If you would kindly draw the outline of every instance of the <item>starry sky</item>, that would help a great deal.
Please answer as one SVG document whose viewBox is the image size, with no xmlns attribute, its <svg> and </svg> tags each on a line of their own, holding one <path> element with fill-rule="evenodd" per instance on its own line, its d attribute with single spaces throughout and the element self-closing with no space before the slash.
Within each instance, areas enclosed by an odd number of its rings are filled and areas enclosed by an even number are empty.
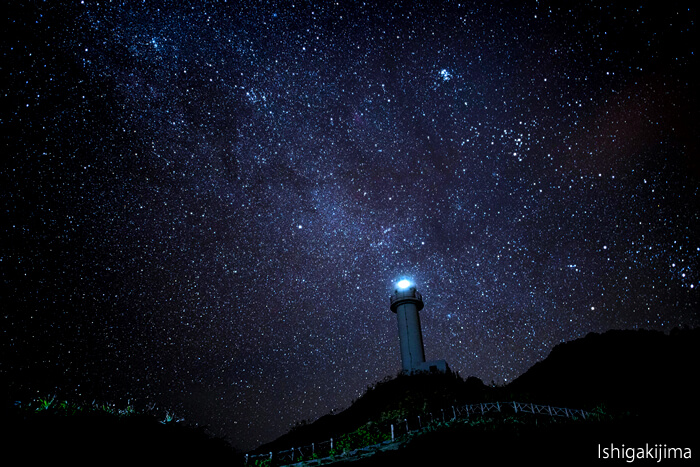
<svg viewBox="0 0 700 467">
<path fill-rule="evenodd" d="M 6 395 L 57 393 L 76 400 L 121 401 L 172 409 L 186 420 L 206 425 L 245 450 L 283 434 L 291 425 L 348 407 L 368 386 L 400 370 L 398 335 L 388 299 L 398 278 L 412 278 L 426 302 L 421 315 L 427 359 L 446 359 L 454 371 L 500 385 L 515 379 L 559 343 L 610 329 L 656 329 L 700 325 L 697 12 L 690 2 L 503 2 L 417 2 L 127 1 L 26 1 L 9 1 L 2 46 L 2 124 L 5 147 L 2 168 L 2 377 Z"/>
</svg>

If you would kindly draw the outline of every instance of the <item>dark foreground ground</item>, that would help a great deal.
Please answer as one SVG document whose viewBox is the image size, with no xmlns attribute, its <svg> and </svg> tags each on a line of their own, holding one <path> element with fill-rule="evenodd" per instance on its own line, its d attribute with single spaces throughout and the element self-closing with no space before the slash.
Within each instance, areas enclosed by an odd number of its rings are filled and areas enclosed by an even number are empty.
<svg viewBox="0 0 700 467">
<path fill-rule="evenodd" d="M 500 416 L 485 424 L 448 426 L 417 436 L 397 450 L 379 452 L 368 458 L 335 464 L 342 465 L 349 463 L 356 467 L 396 465 L 528 465 L 558 466 L 623 465 L 696 465 L 700 449 L 698 410 L 680 411 L 671 415 L 636 416 L 621 415 L 602 421 L 560 420 L 531 416 L 521 419 Z M 10 430 L 3 440 L 4 454 L 27 465 L 42 465 L 64 460 L 74 465 L 91 465 L 125 463 L 152 463 L 156 465 L 192 465 L 231 466 L 242 465 L 244 459 L 223 441 L 209 436 L 202 430 L 175 425 L 163 425 L 151 419 L 137 416 L 121 418 L 90 415 L 69 417 L 51 416 L 33 416 L 28 419 L 4 419 L 4 426 Z M 665 448 L 691 448 L 692 459 L 671 459 L 669 452 L 657 448 Z M 653 458 L 638 458 L 638 449 L 651 447 Z M 631 460 L 629 448 L 635 448 L 635 458 Z"/>
<path fill-rule="evenodd" d="M 57 415 L 25 414 L 17 411 L 3 414 L 3 428 L 2 448 L 5 459 L 16 459 L 14 465 L 52 465 L 59 460 L 73 466 L 130 464 L 137 465 L 217 465 L 234 466 L 243 464 L 241 458 L 225 441 L 209 436 L 203 429 L 185 426 L 175 423 L 163 424 L 148 416 L 134 415 L 122 418 L 109 415 L 94 414 L 65 416 Z"/>
<path fill-rule="evenodd" d="M 351 463 L 355 467 L 394 465 L 536 465 L 544 466 L 685 465 L 697 465 L 700 454 L 700 431 L 696 410 L 692 415 L 675 414 L 671 416 L 659 415 L 645 417 L 629 416 L 603 422 L 585 421 L 542 422 L 534 425 L 531 421 L 520 425 L 516 423 L 500 424 L 490 428 L 463 426 L 450 427 L 418 437 L 399 450 L 378 453 L 371 457 Z M 691 450 L 692 459 L 672 459 L 673 452 L 665 448 L 683 448 L 683 454 L 687 454 L 686 447 Z M 644 458 L 639 458 L 639 448 L 644 448 Z M 648 458 L 647 447 L 651 448 L 652 458 Z M 629 448 L 634 448 L 633 454 Z"/>
<path fill-rule="evenodd" d="M 647 331 L 610 331 L 556 346 L 545 360 L 536 364 L 521 377 L 505 387 L 488 387 L 476 378 L 463 379 L 454 374 L 431 374 L 404 376 L 378 383 L 342 413 L 326 416 L 299 428 L 260 448 L 260 452 L 276 452 L 349 433 L 371 420 L 378 420 L 388 413 L 403 418 L 445 407 L 479 402 L 512 400 L 580 409 L 601 414 L 599 419 L 578 420 L 509 413 L 467 423 L 453 423 L 413 437 L 397 450 L 381 451 L 370 457 L 352 461 L 354 466 L 393 465 L 628 465 L 699 465 L 700 447 L 700 405 L 697 401 L 700 385 L 697 375 L 697 363 L 700 358 L 700 330 L 674 330 L 669 334 Z M 99 465 L 105 463 L 148 463 L 184 465 L 242 465 L 243 457 L 222 440 L 211 436 L 203 429 L 176 423 L 162 423 L 146 415 L 118 416 L 96 412 L 67 415 L 60 410 L 51 413 L 20 410 L 13 406 L 0 414 L 3 428 L 0 447 L 6 459 L 18 459 L 15 464 L 41 465 L 57 461 L 68 461 L 73 465 Z"/>
</svg>

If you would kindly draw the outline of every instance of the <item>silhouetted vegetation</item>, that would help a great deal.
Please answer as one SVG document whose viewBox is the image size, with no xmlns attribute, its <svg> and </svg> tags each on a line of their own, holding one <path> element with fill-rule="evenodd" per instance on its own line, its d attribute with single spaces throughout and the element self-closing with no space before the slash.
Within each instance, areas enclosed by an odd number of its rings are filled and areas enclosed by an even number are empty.
<svg viewBox="0 0 700 467">
<path fill-rule="evenodd" d="M 313 423 L 301 424 L 289 433 L 260 448 L 258 452 L 273 452 L 326 440 L 359 430 L 369 421 L 377 424 L 391 420 L 396 421 L 456 406 L 480 402 L 512 400 L 588 410 L 604 416 L 586 420 L 555 419 L 527 414 L 487 416 L 465 422 L 443 423 L 406 441 L 400 450 L 379 453 L 354 465 L 397 465 L 402 462 L 412 465 L 498 461 L 513 463 L 526 459 L 550 465 L 590 465 L 598 462 L 597 449 L 599 444 L 643 446 L 645 442 L 697 448 L 696 430 L 687 428 L 695 423 L 699 411 L 694 399 L 700 390 L 696 377 L 696 363 L 700 354 L 700 330 L 673 330 L 669 335 L 654 331 L 610 331 L 603 334 L 592 333 L 584 338 L 556 346 L 545 360 L 536 364 L 522 376 L 506 386 L 488 386 L 474 376 L 463 380 L 455 373 L 403 375 L 381 381 L 371 387 L 346 410 L 335 415 L 326 415 Z"/>
<path fill-rule="evenodd" d="M 643 447 L 645 443 L 659 443 L 677 447 L 693 447 L 693 453 L 697 455 L 698 441 L 695 432 L 687 427 L 663 418 L 623 416 L 613 419 L 607 418 L 603 421 L 586 420 L 552 419 L 544 417 L 527 416 L 514 418 L 506 416 L 488 418 L 475 423 L 460 423 L 450 424 L 414 437 L 398 450 L 379 452 L 372 456 L 352 463 L 356 467 L 395 465 L 523 465 L 529 464 L 551 466 L 628 465 L 623 461 L 598 459 L 598 445 L 607 446 L 613 443 L 617 446 Z M 670 460 L 664 460 L 663 465 L 691 465 L 685 460 L 677 464 Z"/>
<path fill-rule="evenodd" d="M 339 437 L 352 432 L 370 422 L 381 422 L 393 420 L 399 420 L 440 410 L 453 405 L 460 405 L 488 400 L 495 400 L 495 389 L 486 386 L 477 378 L 469 378 L 465 381 L 455 373 L 420 373 L 409 376 L 401 374 L 393 378 L 383 380 L 369 387 L 361 397 L 353 402 L 349 408 L 337 414 L 324 416 L 312 423 L 299 424 L 287 434 L 268 444 L 262 446 L 255 452 L 265 452 L 281 450 L 294 446 L 300 446 Z"/>
<path fill-rule="evenodd" d="M 2 443 L 7 446 L 5 458 L 17 460 L 26 465 L 48 465 L 57 461 L 65 461 L 73 465 L 99 465 L 105 463 L 142 463 L 186 465 L 242 465 L 242 459 L 225 440 L 210 436 L 203 427 L 192 426 L 176 420 L 169 414 L 161 418 L 135 411 L 130 405 L 121 410 L 108 405 L 83 406 L 50 397 L 46 397 L 5 409 L 2 418 L 5 437 Z"/>
<path fill-rule="evenodd" d="M 674 329 L 669 335 L 656 331 L 639 330 L 609 331 L 603 334 L 591 333 L 584 338 L 557 345 L 545 360 L 536 364 L 504 389 L 528 401 L 590 409 L 602 404 L 613 412 L 644 412 L 659 409 L 666 411 L 665 401 L 681 404 L 686 403 L 690 411 L 697 405 L 694 400 L 700 392 L 697 380 L 697 362 L 700 355 L 700 329 L 690 330 Z"/>
<path fill-rule="evenodd" d="M 589 465 L 597 463 L 598 444 L 640 446 L 648 443 L 697 448 L 695 422 L 700 411 L 694 399 L 700 390 L 696 376 L 700 345 L 700 330 L 684 329 L 665 334 L 651 331 L 610 331 L 556 346 L 548 357 L 507 386 L 488 386 L 476 377 L 464 379 L 454 373 L 426 373 L 385 379 L 373 385 L 345 411 L 300 425 L 273 442 L 259 448 L 257 452 L 274 452 L 337 438 L 331 455 L 390 439 L 386 425 L 433 412 L 436 416 L 429 429 L 403 439 L 402 449 L 378 453 L 369 458 L 356 461 L 355 465 L 421 464 L 538 461 L 540 465 Z M 139 412 L 129 405 L 121 409 L 108 405 L 81 406 L 53 398 L 43 398 L 5 409 L 2 420 L 7 436 L 3 441 L 10 451 L 5 454 L 33 464 L 67 459 L 74 465 L 110 462 L 147 462 L 206 465 L 240 465 L 243 460 L 224 440 L 210 436 L 203 427 L 188 426 L 167 413 L 160 417 Z M 555 419 L 529 414 L 516 414 L 507 409 L 498 414 L 444 422 L 436 415 L 450 407 L 497 400 L 527 402 L 582 409 L 604 416 L 586 419 Z"/>
</svg>

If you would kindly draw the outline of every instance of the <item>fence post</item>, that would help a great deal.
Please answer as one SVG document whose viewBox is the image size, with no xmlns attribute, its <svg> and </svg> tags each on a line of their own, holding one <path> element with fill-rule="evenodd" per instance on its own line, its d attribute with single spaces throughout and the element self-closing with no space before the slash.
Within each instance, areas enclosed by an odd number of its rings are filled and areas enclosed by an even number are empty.
<svg viewBox="0 0 700 467">
<path fill-rule="evenodd" d="M 418 416 L 418 419 L 419 429 L 422 429 L 422 425 L 420 416 Z"/>
<path fill-rule="evenodd" d="M 391 438 L 393 442 L 395 438 L 394 433 L 394 426 L 395 425 L 391 424 Z"/>
<path fill-rule="evenodd" d="M 500 404 L 501 403 L 497 401 L 497 404 L 496 402 L 498 412 L 501 412 Z"/>
<path fill-rule="evenodd" d="M 404 420 L 406 425 L 407 435 L 410 432 L 408 424 L 407 419 Z"/>
<path fill-rule="evenodd" d="M 443 424 L 445 422 L 444 411 L 444 409 L 441 409 L 442 417 Z"/>
<path fill-rule="evenodd" d="M 312 454 L 315 454 L 315 443 L 312 443 Z"/>
<path fill-rule="evenodd" d="M 515 401 L 511 402 L 513 403 L 514 412 L 517 414 L 518 413 L 517 406 L 516 402 Z"/>
<path fill-rule="evenodd" d="M 333 438 L 331 438 L 330 441 L 330 449 L 332 452 L 333 448 Z"/>
<path fill-rule="evenodd" d="M 457 418 L 455 408 L 456 407 L 452 406 L 453 414 L 453 420 L 456 420 Z"/>
</svg>

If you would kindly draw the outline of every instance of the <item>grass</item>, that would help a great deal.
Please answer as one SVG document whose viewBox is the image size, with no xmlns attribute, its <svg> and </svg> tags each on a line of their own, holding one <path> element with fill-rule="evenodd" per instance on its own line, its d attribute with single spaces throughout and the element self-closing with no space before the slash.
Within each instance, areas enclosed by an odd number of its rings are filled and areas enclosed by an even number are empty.
<svg viewBox="0 0 700 467">
<path fill-rule="evenodd" d="M 140 412 L 131 404 L 121 407 L 106 403 L 78 404 L 49 395 L 37 398 L 26 403 L 18 402 L 2 417 L 3 427 L 10 434 L 4 439 L 8 447 L 6 455 L 36 465 L 59 461 L 70 461 L 72 465 L 94 465 L 107 461 L 111 463 L 155 462 L 164 463 L 214 465 L 242 465 L 242 456 L 235 452 L 225 440 L 211 436 L 204 427 L 188 424 L 181 418 L 168 411 L 163 414 L 157 414 L 155 408 Z"/>
<path fill-rule="evenodd" d="M 532 414 L 524 412 L 516 413 L 508 410 L 509 406 L 504 406 L 503 412 L 480 415 L 473 414 L 469 417 L 434 421 L 413 427 L 407 431 L 406 420 L 383 420 L 378 423 L 370 422 L 351 432 L 335 438 L 331 449 L 329 442 L 317 443 L 313 452 L 306 446 L 294 449 L 294 456 L 292 460 L 291 450 L 274 452 L 271 460 L 268 453 L 250 457 L 248 464 L 257 467 L 280 465 L 292 462 L 308 462 L 320 458 L 341 459 L 348 453 L 362 448 L 373 447 L 378 451 L 382 451 L 381 444 L 392 441 L 391 426 L 393 421 L 395 436 L 394 442 L 403 445 L 420 444 L 425 439 L 457 432 L 467 433 L 471 436 L 504 436 L 516 439 L 527 436 L 534 431 L 550 432 L 561 429 L 568 430 L 580 423 L 592 428 L 598 423 L 611 421 L 612 417 L 606 414 L 602 405 L 594 411 L 595 416 L 586 420 L 579 417 L 563 418 Z M 417 425 L 417 418 L 410 423 Z"/>
<path fill-rule="evenodd" d="M 17 402 L 14 405 L 22 412 L 46 415 L 61 416 L 94 415 L 106 415 L 118 417 L 138 416 L 151 416 L 159 418 L 162 424 L 183 422 L 185 420 L 168 411 L 158 417 L 154 408 L 148 411 L 137 411 L 133 405 L 129 404 L 122 408 L 119 408 L 112 404 L 93 402 L 87 405 L 60 399 L 57 399 L 55 395 L 41 396 L 27 403 Z"/>
</svg>

